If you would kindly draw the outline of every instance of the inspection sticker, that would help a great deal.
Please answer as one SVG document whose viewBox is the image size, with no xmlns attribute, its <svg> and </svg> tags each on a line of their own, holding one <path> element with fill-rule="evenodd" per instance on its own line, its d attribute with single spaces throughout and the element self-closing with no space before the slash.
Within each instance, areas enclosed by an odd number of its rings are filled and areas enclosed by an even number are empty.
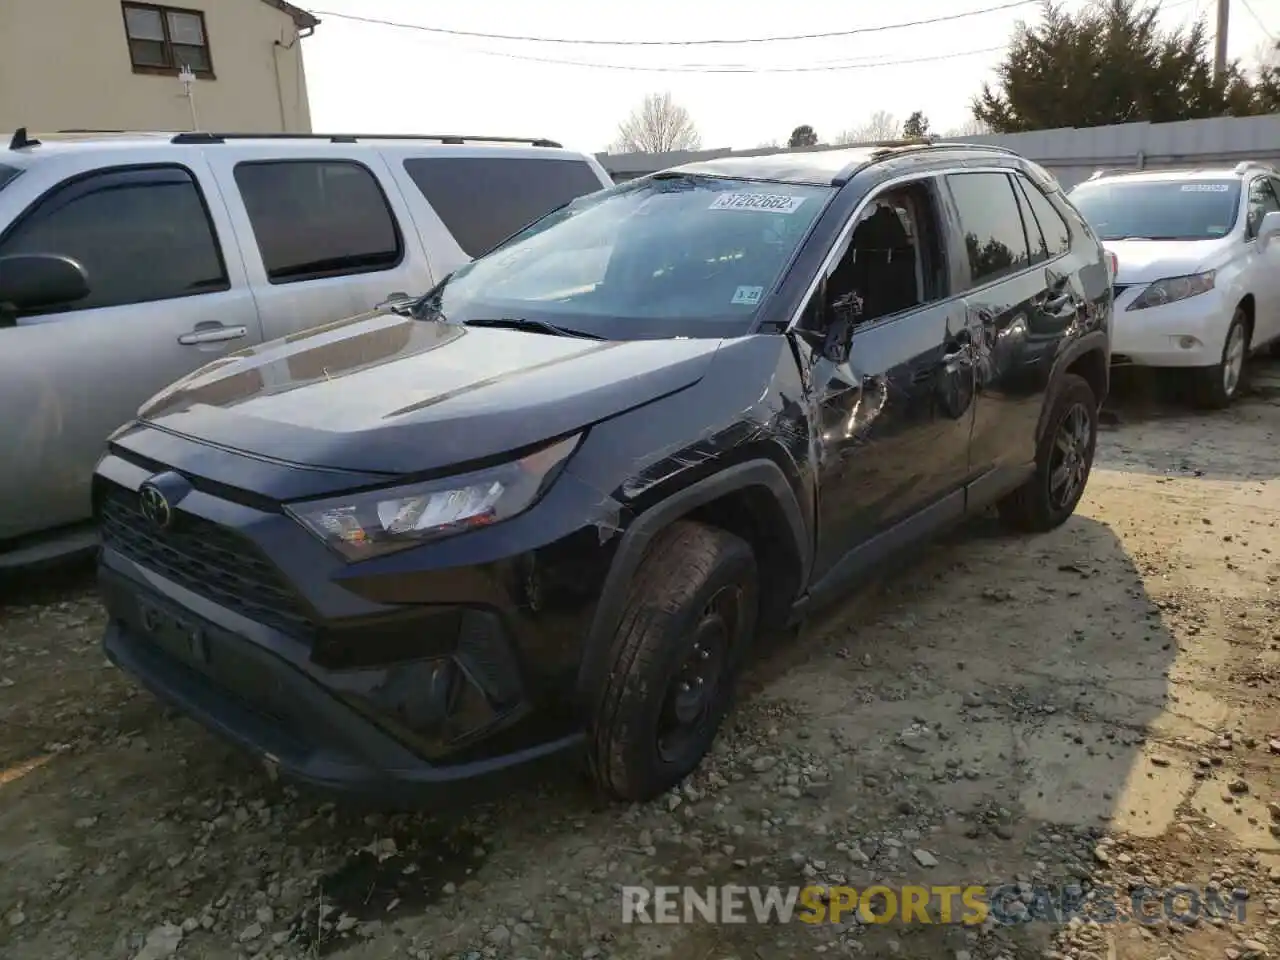
<svg viewBox="0 0 1280 960">
<path fill-rule="evenodd" d="M 744 210 L 761 211 L 782 214 L 793 214 L 807 198 L 794 196 L 750 193 L 720 193 L 708 208 L 714 210 Z"/>
<path fill-rule="evenodd" d="M 736 304 L 755 305 L 759 303 L 762 296 L 763 288 L 760 286 L 738 286 L 731 301 L 732 304 Z"/>
<path fill-rule="evenodd" d="M 1191 183 L 1182 185 L 1181 190 L 1183 192 L 1225 193 L 1229 191 L 1229 186 L 1225 184 L 1220 184 Z"/>
</svg>

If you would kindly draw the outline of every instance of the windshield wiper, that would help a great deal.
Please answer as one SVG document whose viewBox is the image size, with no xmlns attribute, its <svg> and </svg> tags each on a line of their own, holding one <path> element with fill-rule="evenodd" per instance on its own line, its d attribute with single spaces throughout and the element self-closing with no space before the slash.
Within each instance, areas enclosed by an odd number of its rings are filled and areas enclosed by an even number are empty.
<svg viewBox="0 0 1280 960">
<path fill-rule="evenodd" d="M 524 318 L 480 318 L 466 321 L 464 325 L 469 326 L 499 328 L 518 330 L 562 336 L 599 340 L 605 339 L 597 335 L 555 325 L 545 321 L 535 320 Z"/>
</svg>

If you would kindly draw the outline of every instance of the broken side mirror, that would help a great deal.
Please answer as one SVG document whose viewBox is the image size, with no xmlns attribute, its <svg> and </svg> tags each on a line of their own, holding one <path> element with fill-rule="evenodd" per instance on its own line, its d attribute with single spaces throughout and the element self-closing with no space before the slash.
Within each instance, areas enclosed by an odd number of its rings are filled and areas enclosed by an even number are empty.
<svg viewBox="0 0 1280 960">
<path fill-rule="evenodd" d="M 88 295 L 89 285 L 85 269 L 75 260 L 65 255 L 40 253 L 36 254 L 17 254 L 0 257 L 0 325 L 13 326 L 19 313 L 68 305 Z"/>
<path fill-rule="evenodd" d="M 852 335 L 862 311 L 863 300 L 855 291 L 826 305 L 826 284 L 822 283 L 815 292 L 795 331 L 806 340 L 815 351 L 828 361 L 837 364 L 842 364 L 848 361 L 851 349 Z"/>
</svg>

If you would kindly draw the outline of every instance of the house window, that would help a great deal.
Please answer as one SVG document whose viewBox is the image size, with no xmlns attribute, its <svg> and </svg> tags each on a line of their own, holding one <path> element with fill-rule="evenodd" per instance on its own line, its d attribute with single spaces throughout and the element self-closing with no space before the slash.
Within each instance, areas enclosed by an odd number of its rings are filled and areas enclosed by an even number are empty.
<svg viewBox="0 0 1280 960">
<path fill-rule="evenodd" d="M 213 70 L 203 12 L 198 11 L 125 1 L 122 5 L 132 67 L 136 73 L 177 74 L 184 66 L 201 77 L 212 77 Z"/>
</svg>

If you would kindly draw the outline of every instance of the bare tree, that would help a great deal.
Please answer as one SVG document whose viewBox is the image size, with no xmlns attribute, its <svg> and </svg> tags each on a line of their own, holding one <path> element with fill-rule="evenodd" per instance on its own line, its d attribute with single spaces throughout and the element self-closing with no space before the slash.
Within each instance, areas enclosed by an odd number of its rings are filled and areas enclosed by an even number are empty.
<svg viewBox="0 0 1280 960">
<path fill-rule="evenodd" d="M 1262 71 L 1270 69 L 1280 69 L 1280 41 L 1267 40 L 1258 44 L 1254 52 L 1253 58 L 1257 70 Z"/>
<path fill-rule="evenodd" d="M 656 93 L 647 95 L 644 100 L 619 127 L 617 138 L 609 151 L 615 153 L 660 153 L 685 150 L 697 150 L 701 145 L 701 138 L 688 111 L 673 101 L 670 93 Z"/>
<path fill-rule="evenodd" d="M 754 149 L 781 149 L 781 144 L 776 138 L 763 141 L 758 144 Z"/>
<path fill-rule="evenodd" d="M 944 136 L 951 137 L 962 137 L 987 135 L 993 132 L 984 122 L 974 117 L 970 117 L 965 122 L 948 130 Z"/>
<path fill-rule="evenodd" d="M 901 127 L 894 115 L 884 110 L 878 110 L 863 124 L 844 131 L 837 138 L 837 143 L 845 144 L 884 141 L 898 138 L 901 133 Z"/>
</svg>

